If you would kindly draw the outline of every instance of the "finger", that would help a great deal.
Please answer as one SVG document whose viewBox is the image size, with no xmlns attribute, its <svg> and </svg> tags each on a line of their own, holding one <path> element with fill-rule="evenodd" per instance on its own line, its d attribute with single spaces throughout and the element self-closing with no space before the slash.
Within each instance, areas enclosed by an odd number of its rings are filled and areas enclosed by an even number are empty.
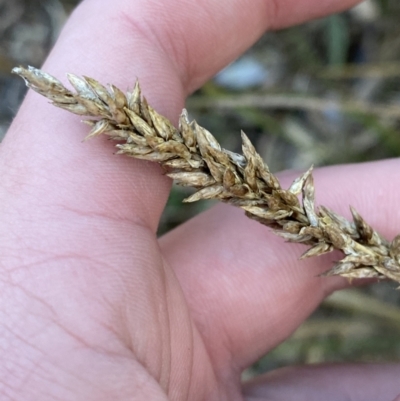
<svg viewBox="0 0 400 401">
<path fill-rule="evenodd" d="M 243 0 L 230 1 L 229 7 L 219 1 L 196 2 L 171 1 L 167 2 L 117 0 L 112 2 L 103 0 L 86 0 L 74 13 L 45 65 L 47 71 L 61 77 L 68 71 L 91 76 L 103 82 L 111 82 L 124 89 L 132 85 L 137 76 L 140 80 L 146 96 L 154 107 L 175 121 L 183 105 L 185 94 L 201 84 L 221 67 L 236 57 L 262 34 L 266 28 L 281 26 L 338 10 L 354 4 L 355 0 L 319 1 L 274 1 L 256 0 L 249 3 Z M 83 145 L 79 142 L 86 134 L 86 128 L 79 125 L 77 118 L 53 109 L 35 95 L 29 95 L 1 149 L 2 169 L 30 193 L 29 204 L 39 198 L 41 203 L 70 205 L 71 209 L 87 214 L 107 216 L 126 221 L 140 221 L 155 231 L 169 191 L 169 180 L 162 176 L 158 168 L 148 163 L 130 161 L 112 156 L 109 143 L 99 140 Z M 34 184 L 41 180 L 66 190 L 50 194 L 47 187 Z M 22 211 L 27 205 L 20 205 Z"/>
<path fill-rule="evenodd" d="M 238 370 L 252 363 L 289 336 L 329 293 L 348 284 L 347 280 L 336 277 L 318 277 L 321 273 L 329 269 L 333 262 L 343 256 L 340 252 L 298 261 L 299 256 L 307 249 L 300 244 L 289 244 L 272 234 L 268 228 L 245 217 L 243 212 L 230 206 L 221 205 L 195 218 L 163 237 L 160 241 L 164 256 L 174 268 L 185 294 L 197 324 L 210 347 L 209 353 L 222 367 L 236 366 Z M 397 213 L 396 201 L 399 197 L 399 189 L 391 183 L 398 181 L 399 160 L 323 168 L 315 171 L 315 183 L 317 204 L 325 205 L 349 218 L 349 204 L 355 207 L 375 229 L 391 239 L 399 229 L 400 217 Z M 280 176 L 283 187 L 287 187 L 296 176 L 290 172 Z"/>
<path fill-rule="evenodd" d="M 397 397 L 394 401 L 398 400 L 400 389 L 399 382 L 400 364 L 342 365 L 338 365 L 313 366 L 286 368 L 271 372 L 245 384 L 243 388 L 245 400 L 270 400 L 281 399 L 287 401 L 307 400 L 312 401 L 332 401 L 348 399 L 354 401 L 390 401 Z"/>
</svg>

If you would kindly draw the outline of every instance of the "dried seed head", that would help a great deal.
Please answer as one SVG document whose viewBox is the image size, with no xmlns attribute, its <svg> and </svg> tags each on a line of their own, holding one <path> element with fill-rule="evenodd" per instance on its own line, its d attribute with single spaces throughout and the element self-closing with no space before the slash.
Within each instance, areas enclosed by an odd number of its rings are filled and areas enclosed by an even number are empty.
<svg viewBox="0 0 400 401">
<path fill-rule="evenodd" d="M 315 192 L 311 168 L 293 182 L 288 190 L 282 189 L 278 180 L 263 161 L 246 135 L 242 132 L 242 155 L 223 149 L 213 135 L 195 122 L 189 122 L 186 110 L 181 113 L 178 130 L 168 120 L 153 109 L 141 95 L 141 89 L 137 81 L 132 92 L 126 95 L 112 84 L 107 88 L 92 78 L 86 77 L 81 78 L 69 73 L 68 79 L 76 92 L 72 92 L 55 78 L 33 67 L 28 68 L 16 67 L 12 72 L 21 76 L 29 87 L 49 99 L 56 106 L 76 114 L 96 117 L 98 121 L 90 120 L 86 122 L 92 127 L 87 139 L 104 133 L 118 142 L 117 153 L 160 163 L 168 176 L 174 179 L 181 185 L 197 188 L 197 192 L 184 201 L 192 202 L 202 199 L 216 199 L 243 208 L 247 216 L 273 229 L 275 233 L 290 242 L 302 243 L 310 247 L 301 257 L 305 258 L 321 255 L 334 249 L 341 250 L 345 256 L 323 275 L 339 275 L 350 278 L 389 278 L 400 283 L 400 234 L 390 243 L 380 235 L 352 208 L 353 223 L 323 206 L 315 207 Z"/>
</svg>

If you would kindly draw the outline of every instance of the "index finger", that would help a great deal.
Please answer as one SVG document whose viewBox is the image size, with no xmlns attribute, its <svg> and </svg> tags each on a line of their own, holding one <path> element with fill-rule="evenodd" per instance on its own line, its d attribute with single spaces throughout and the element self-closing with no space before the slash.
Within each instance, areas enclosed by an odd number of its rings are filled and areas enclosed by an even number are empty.
<svg viewBox="0 0 400 401">
<path fill-rule="evenodd" d="M 92 76 L 102 82 L 111 82 L 124 90 L 139 78 L 146 96 L 151 104 L 160 112 L 175 121 L 184 103 L 185 95 L 200 85 L 218 70 L 236 57 L 249 46 L 268 28 L 277 28 L 339 10 L 357 3 L 357 0 L 293 0 L 277 1 L 255 0 L 250 2 L 235 0 L 228 3 L 208 0 L 203 2 L 171 1 L 110 1 L 86 0 L 74 12 L 44 68 L 55 76 L 63 76 L 67 71 Z M 33 202 L 68 205 L 72 210 L 116 217 L 146 225 L 155 231 L 169 191 L 170 181 L 162 176 L 157 166 L 143 162 L 112 157 L 109 143 L 99 140 L 83 147 L 80 140 L 85 136 L 85 127 L 80 126 L 76 118 L 60 111 L 50 109 L 44 100 L 29 95 L 2 146 L 2 167 L 13 182 L 17 179 L 19 187 L 29 199 L 29 205 Z M 37 177 L 62 190 L 49 192 L 46 186 L 36 185 L 32 177 Z"/>
</svg>

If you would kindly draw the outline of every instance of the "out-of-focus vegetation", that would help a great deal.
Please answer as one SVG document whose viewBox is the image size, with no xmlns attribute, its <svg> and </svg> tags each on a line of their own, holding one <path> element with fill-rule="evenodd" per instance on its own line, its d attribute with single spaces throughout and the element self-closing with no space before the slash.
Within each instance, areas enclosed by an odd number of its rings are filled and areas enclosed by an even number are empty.
<svg viewBox="0 0 400 401">
<path fill-rule="evenodd" d="M 265 34 L 239 61 L 235 62 L 193 95 L 188 101 L 189 114 L 217 136 L 224 147 L 236 151 L 240 149 L 240 128 L 247 133 L 273 171 L 288 169 L 306 169 L 312 164 L 319 166 L 332 164 L 358 162 L 400 156 L 400 3 L 396 0 L 367 0 L 353 10 L 283 31 Z M 365 289 L 339 292 L 327 300 L 293 336 L 246 372 L 246 376 L 288 364 L 351 360 L 356 361 L 390 361 L 400 358 L 400 292 L 390 283 L 377 283 Z M 9 73 L 12 67 L 19 64 L 40 66 L 56 39 L 68 15 L 79 1 L 73 0 L 0 0 L 0 135 L 5 133 L 25 93 L 24 82 Z M 181 201 L 191 191 L 182 188 L 174 187 L 160 226 L 160 235 L 210 206 L 206 203 L 182 205 Z"/>
</svg>

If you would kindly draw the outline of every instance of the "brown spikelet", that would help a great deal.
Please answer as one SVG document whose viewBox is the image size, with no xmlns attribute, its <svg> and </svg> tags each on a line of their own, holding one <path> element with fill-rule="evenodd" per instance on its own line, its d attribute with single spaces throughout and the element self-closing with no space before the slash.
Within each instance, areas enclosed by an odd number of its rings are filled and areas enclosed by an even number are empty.
<svg viewBox="0 0 400 401">
<path fill-rule="evenodd" d="M 29 87 L 50 100 L 54 105 L 79 115 L 86 115 L 98 119 L 85 121 L 92 127 L 87 139 L 104 133 L 117 142 L 117 153 L 160 163 L 168 175 L 181 185 L 194 187 L 198 190 L 183 202 L 192 202 L 202 199 L 217 199 L 244 209 L 247 216 L 272 228 L 275 233 L 290 242 L 304 243 L 309 247 L 301 258 L 318 256 L 336 249 L 342 251 L 345 256 L 323 275 L 339 275 L 350 278 L 388 278 L 400 283 L 400 234 L 390 243 L 378 233 L 352 208 L 353 222 L 349 221 L 325 207 L 315 205 L 315 191 L 311 168 L 293 182 L 289 189 L 282 189 L 278 180 L 270 171 L 246 135 L 242 133 L 242 155 L 223 149 L 213 135 L 195 122 L 190 122 L 185 109 L 181 114 L 177 130 L 170 121 L 155 111 L 142 96 L 138 82 L 131 93 L 125 94 L 113 85 L 107 88 L 88 76 L 81 78 L 69 73 L 68 78 L 76 93 L 70 92 L 59 80 L 33 67 L 24 68 L 18 67 L 12 71 L 21 76 Z"/>
</svg>

